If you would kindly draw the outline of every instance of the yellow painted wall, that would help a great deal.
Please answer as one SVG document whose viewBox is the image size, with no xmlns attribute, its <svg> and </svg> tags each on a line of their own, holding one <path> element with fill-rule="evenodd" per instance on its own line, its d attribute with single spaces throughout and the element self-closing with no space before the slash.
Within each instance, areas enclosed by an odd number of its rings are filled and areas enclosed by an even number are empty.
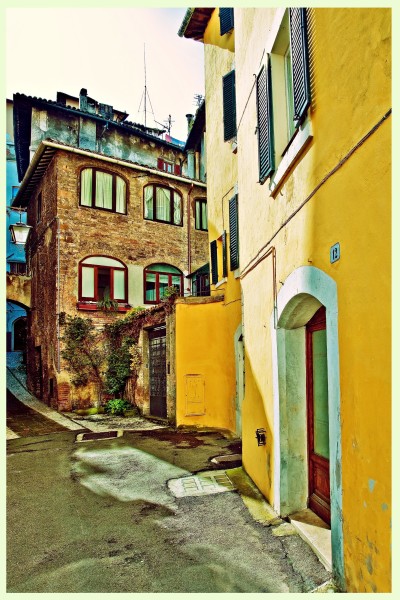
<svg viewBox="0 0 400 600">
<path fill-rule="evenodd" d="M 223 301 L 199 303 L 194 299 L 177 299 L 176 304 L 176 380 L 177 384 L 176 415 L 177 425 L 193 425 L 201 427 L 213 427 L 235 431 L 235 401 L 236 387 L 235 366 L 233 348 L 233 337 L 236 326 L 236 316 L 231 305 L 226 307 Z M 204 414 L 197 416 L 188 414 L 186 392 L 186 378 L 188 376 L 198 375 L 202 376 L 204 383 Z"/>
<path fill-rule="evenodd" d="M 229 269 L 229 240 L 228 236 L 228 273 L 226 279 L 221 276 L 218 286 L 211 285 L 211 296 L 223 296 L 223 301 L 211 303 L 198 299 L 201 303 L 179 299 L 176 304 L 176 330 L 177 424 L 222 428 L 234 431 L 236 427 L 235 402 L 236 394 L 236 375 L 234 335 L 241 322 L 241 294 L 239 276 Z M 207 200 L 209 241 L 218 240 L 224 231 L 229 232 L 228 202 L 235 194 L 235 185 L 237 181 L 237 156 L 233 153 L 232 142 L 224 142 L 222 126 L 223 120 L 222 77 L 234 68 L 234 32 L 220 37 L 218 9 L 213 13 L 205 33 L 205 58 L 207 75 L 205 92 L 207 133 L 206 140 L 206 156 L 219 158 L 207 162 Z M 187 375 L 203 375 L 205 390 L 205 415 L 187 415 Z M 219 248 L 219 264 L 221 261 L 221 248 Z"/>
<path fill-rule="evenodd" d="M 391 123 L 390 117 L 320 189 L 315 195 L 275 237 L 278 291 L 289 275 L 299 266 L 314 265 L 337 282 L 339 314 L 339 346 L 342 434 L 343 538 L 347 592 L 390 591 L 391 405 L 390 305 L 391 287 L 390 173 Z M 262 187 L 258 182 L 257 136 L 253 135 L 256 122 L 256 106 L 253 74 L 258 72 L 277 9 L 235 9 L 235 57 L 238 118 L 242 119 L 238 135 L 238 173 L 241 268 L 245 267 L 322 180 L 391 107 L 390 53 L 391 15 L 388 9 L 336 9 L 313 9 L 310 14 L 313 103 L 311 113 L 313 140 L 273 197 L 270 193 L 267 180 Z M 246 358 L 246 392 L 243 407 L 243 458 L 245 469 L 270 501 L 274 500 L 273 477 L 273 391 L 270 322 L 273 307 L 271 258 L 267 258 L 242 280 Z M 253 437 L 257 427 L 267 428 L 267 446 L 258 448 Z M 340 241 L 341 259 L 331 265 L 329 249 Z M 209 162 L 213 155 L 207 152 Z"/>
</svg>

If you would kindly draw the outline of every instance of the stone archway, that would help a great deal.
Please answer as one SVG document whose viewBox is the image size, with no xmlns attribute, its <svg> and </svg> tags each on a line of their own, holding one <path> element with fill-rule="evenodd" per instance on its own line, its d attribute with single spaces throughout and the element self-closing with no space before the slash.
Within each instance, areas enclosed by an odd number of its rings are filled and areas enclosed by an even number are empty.
<svg viewBox="0 0 400 600">
<path fill-rule="evenodd" d="M 339 363 L 338 332 L 338 314 L 336 282 L 322 271 L 311 266 L 297 268 L 286 280 L 277 297 L 277 329 L 274 328 L 274 314 L 271 318 L 274 382 L 274 505 L 279 514 L 286 516 L 306 507 L 308 491 L 306 406 L 305 326 L 321 305 L 326 307 L 327 350 L 328 376 L 330 456 L 331 503 L 332 569 L 338 582 L 344 582 L 342 506 L 341 444 Z"/>
</svg>

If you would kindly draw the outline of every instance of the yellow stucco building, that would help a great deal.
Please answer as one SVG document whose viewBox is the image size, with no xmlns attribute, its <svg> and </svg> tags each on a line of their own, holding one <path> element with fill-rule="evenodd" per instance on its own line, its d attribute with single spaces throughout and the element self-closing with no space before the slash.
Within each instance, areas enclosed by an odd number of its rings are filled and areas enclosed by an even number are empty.
<svg viewBox="0 0 400 600">
<path fill-rule="evenodd" d="M 224 9 L 202 8 L 188 10 L 179 35 L 204 42 L 206 85 L 207 173 L 210 254 L 213 277 L 212 295 L 224 294 L 213 308 L 211 327 L 220 350 L 227 348 L 227 370 L 218 374 L 230 392 L 220 403 L 227 427 L 242 433 L 243 467 L 279 514 L 290 517 L 309 510 L 329 526 L 332 573 L 337 584 L 347 592 L 389 592 L 391 588 L 391 196 L 391 10 L 384 8 L 246 8 Z M 177 305 L 177 314 L 191 309 Z M 207 329 L 206 312 L 201 327 Z"/>
</svg>

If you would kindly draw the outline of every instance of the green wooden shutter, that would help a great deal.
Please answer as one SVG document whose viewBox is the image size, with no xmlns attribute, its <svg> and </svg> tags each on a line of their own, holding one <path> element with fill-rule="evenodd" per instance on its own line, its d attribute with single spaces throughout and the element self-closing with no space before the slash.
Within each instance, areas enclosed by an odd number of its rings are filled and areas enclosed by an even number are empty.
<svg viewBox="0 0 400 600">
<path fill-rule="evenodd" d="M 234 13 L 233 8 L 219 8 L 220 30 L 220 34 L 223 35 L 227 33 L 233 29 L 234 25 Z"/>
<path fill-rule="evenodd" d="M 229 222 L 230 244 L 230 270 L 233 271 L 239 267 L 239 252 L 238 217 L 238 205 L 237 194 L 229 201 Z"/>
<path fill-rule="evenodd" d="M 272 97 L 271 94 L 271 73 L 270 62 L 268 59 L 268 67 L 263 67 L 257 78 L 257 125 L 259 153 L 259 179 L 262 184 L 274 170 L 273 131 Z"/>
<path fill-rule="evenodd" d="M 223 77 L 223 111 L 224 133 L 224 141 L 231 140 L 236 134 L 236 106 L 235 83 L 235 71 L 233 70 Z"/>
<path fill-rule="evenodd" d="M 211 264 L 212 282 L 215 285 L 218 281 L 218 269 L 217 248 L 217 241 L 215 240 L 210 243 Z"/>
<path fill-rule="evenodd" d="M 294 120 L 299 124 L 304 116 L 311 101 L 308 49 L 307 28 L 307 14 L 305 8 L 290 8 L 290 39 L 292 58 L 293 82 Z"/>
</svg>

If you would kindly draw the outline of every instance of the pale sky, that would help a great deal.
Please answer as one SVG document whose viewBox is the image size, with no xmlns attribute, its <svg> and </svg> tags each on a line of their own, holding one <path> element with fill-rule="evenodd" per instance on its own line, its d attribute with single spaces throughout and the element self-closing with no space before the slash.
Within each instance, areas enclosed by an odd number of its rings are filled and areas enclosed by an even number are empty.
<svg viewBox="0 0 400 600">
<path fill-rule="evenodd" d="M 6 95 L 11 100 L 14 93 L 22 93 L 56 101 L 57 90 L 77 97 L 81 88 L 86 88 L 90 97 L 129 113 L 128 120 L 144 124 L 144 45 L 146 56 L 147 88 L 151 103 L 147 100 L 147 125 L 159 127 L 153 122 L 152 107 L 156 121 L 163 124 L 170 114 L 173 122 L 171 136 L 185 141 L 187 134 L 187 121 L 185 115 L 196 111 L 194 96 L 198 94 L 204 95 L 203 44 L 177 36 L 186 11 L 184 8 L 8 8 L 6 12 Z"/>
</svg>

